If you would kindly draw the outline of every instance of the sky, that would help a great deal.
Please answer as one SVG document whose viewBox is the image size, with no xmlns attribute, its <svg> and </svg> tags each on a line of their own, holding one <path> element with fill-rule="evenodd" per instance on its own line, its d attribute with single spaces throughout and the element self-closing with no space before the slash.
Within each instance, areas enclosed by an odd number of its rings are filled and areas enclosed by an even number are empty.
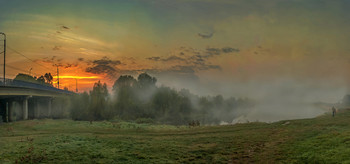
<svg viewBox="0 0 350 164">
<path fill-rule="evenodd" d="M 0 31 L 7 34 L 7 76 L 12 79 L 17 73 L 26 73 L 38 76 L 48 72 L 56 75 L 58 66 L 61 85 L 75 91 L 77 81 L 79 91 L 89 91 L 96 81 L 106 82 L 110 88 L 120 75 L 129 74 L 137 77 L 138 73 L 146 72 L 158 79 L 158 85 L 164 85 L 176 88 L 187 88 L 198 95 L 221 94 L 225 96 L 236 96 L 260 98 L 272 96 L 309 101 L 326 101 L 335 102 L 348 92 L 350 81 L 349 71 L 350 65 L 350 9 L 350 1 L 344 0 L 221 0 L 86 0 L 62 0 L 58 1 L 38 0 L 0 0 Z M 17 53 L 18 52 L 34 61 L 30 61 Z"/>
</svg>

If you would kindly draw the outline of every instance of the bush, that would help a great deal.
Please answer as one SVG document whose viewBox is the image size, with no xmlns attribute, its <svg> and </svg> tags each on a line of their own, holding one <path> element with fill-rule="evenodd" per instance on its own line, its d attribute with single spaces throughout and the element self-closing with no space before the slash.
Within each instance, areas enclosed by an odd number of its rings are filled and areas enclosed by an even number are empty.
<svg viewBox="0 0 350 164">
<path fill-rule="evenodd" d="M 138 120 L 137 118 L 135 122 L 138 124 L 154 124 L 155 122 L 153 119 L 149 118 L 138 118 Z"/>
</svg>

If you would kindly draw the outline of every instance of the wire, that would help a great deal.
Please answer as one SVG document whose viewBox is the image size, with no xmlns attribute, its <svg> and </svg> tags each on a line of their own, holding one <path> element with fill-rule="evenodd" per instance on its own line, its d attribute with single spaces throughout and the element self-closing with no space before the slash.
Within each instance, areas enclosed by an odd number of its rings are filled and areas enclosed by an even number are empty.
<svg viewBox="0 0 350 164">
<path fill-rule="evenodd" d="M 8 65 L 7 63 L 6 67 L 8 67 L 12 69 L 13 69 L 24 72 L 29 72 L 24 70 Z M 0 65 L 3 66 L 3 64 Z"/>
<path fill-rule="evenodd" d="M 42 67 L 52 71 L 54 72 L 56 72 L 52 70 L 52 69 L 45 66 L 36 62 L 28 57 L 19 52 L 8 46 L 7 46 L 9 49 L 18 54 L 22 56 L 32 62 Z"/>
<path fill-rule="evenodd" d="M 54 72 L 56 71 L 43 65 L 36 62 L 23 54 L 8 46 L 7 47 L 7 48 L 18 54 L 32 62 L 42 67 L 52 71 L 53 72 Z M 13 67 L 12 67 L 12 69 L 18 69 Z M 59 80 L 58 78 L 57 81 Z M 10 66 L 9 68 L 11 68 Z M 23 71 L 22 69 L 21 71 Z M 24 72 L 26 72 L 25 70 Z M 56 76 L 58 76 L 57 74 Z"/>
<path fill-rule="evenodd" d="M 9 77 L 7 76 L 12 76 L 16 77 L 18 75 L 10 74 L 7 73 L 6 76 Z"/>
<path fill-rule="evenodd" d="M 24 73 L 28 72 L 28 71 L 18 68 L 15 67 L 7 64 L 6 67 L 19 71 L 23 72 Z M 35 73 L 30 73 L 36 76 L 41 76 Z M 3 64 L 0 64 L 0 66 L 3 66 Z"/>
</svg>

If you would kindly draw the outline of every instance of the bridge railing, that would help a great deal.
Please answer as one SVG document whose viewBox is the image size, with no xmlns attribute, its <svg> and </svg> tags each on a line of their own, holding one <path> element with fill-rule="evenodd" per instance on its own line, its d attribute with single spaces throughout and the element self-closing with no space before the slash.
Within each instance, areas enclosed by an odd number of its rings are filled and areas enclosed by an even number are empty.
<svg viewBox="0 0 350 164">
<path fill-rule="evenodd" d="M 4 79 L 0 79 L 0 86 L 7 86 L 20 87 L 36 89 L 50 91 L 59 92 L 61 93 L 72 94 L 73 92 L 56 88 L 52 86 L 45 85 L 34 83 L 24 81 L 20 80 L 9 79 L 5 79 L 5 82 Z"/>
</svg>

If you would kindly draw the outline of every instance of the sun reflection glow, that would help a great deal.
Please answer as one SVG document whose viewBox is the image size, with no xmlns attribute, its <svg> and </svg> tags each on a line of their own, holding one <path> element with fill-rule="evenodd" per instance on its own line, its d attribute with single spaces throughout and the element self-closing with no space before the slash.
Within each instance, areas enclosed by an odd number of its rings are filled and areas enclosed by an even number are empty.
<svg viewBox="0 0 350 164">
<path fill-rule="evenodd" d="M 65 75 L 63 76 L 59 76 L 60 79 L 99 79 L 102 77 L 96 76 L 77 76 L 69 75 Z M 57 79 L 59 77 L 57 76 L 52 77 Z"/>
</svg>

